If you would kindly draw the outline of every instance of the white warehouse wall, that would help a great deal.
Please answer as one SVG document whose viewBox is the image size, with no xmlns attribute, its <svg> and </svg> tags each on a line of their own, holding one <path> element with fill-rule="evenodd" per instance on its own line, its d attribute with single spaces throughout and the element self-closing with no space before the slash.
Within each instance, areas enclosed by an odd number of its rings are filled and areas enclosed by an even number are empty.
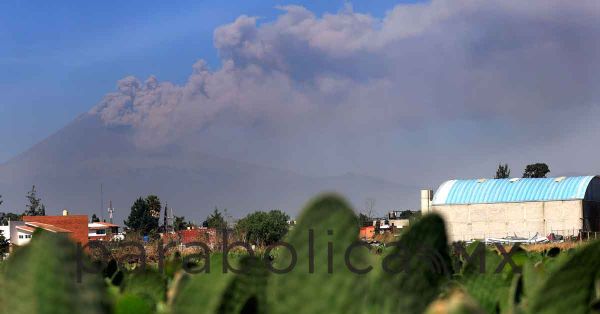
<svg viewBox="0 0 600 314">
<path fill-rule="evenodd" d="M 449 241 L 455 241 L 477 239 L 483 239 L 487 237 L 503 237 L 516 235 L 522 237 L 530 237 L 536 234 L 546 236 L 552 231 L 563 234 L 567 230 L 578 230 L 582 228 L 583 206 L 582 200 L 533 202 L 513 203 L 471 204 L 441 205 L 432 205 L 432 211 L 437 212 L 445 218 Z"/>
</svg>

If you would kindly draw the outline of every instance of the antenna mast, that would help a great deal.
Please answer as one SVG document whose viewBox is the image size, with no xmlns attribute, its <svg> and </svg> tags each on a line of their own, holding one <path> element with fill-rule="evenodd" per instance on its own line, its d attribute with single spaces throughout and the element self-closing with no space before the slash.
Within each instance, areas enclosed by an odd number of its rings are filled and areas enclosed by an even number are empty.
<svg viewBox="0 0 600 314">
<path fill-rule="evenodd" d="M 104 207 L 103 202 L 103 185 L 101 182 L 100 187 L 100 216 L 101 214 L 100 220 L 103 221 L 104 221 L 103 214 Z"/>
<path fill-rule="evenodd" d="M 109 212 L 109 220 L 112 225 L 113 222 L 113 217 L 114 209 L 112 205 L 112 200 L 110 200 L 109 203 L 108 214 Z"/>
</svg>

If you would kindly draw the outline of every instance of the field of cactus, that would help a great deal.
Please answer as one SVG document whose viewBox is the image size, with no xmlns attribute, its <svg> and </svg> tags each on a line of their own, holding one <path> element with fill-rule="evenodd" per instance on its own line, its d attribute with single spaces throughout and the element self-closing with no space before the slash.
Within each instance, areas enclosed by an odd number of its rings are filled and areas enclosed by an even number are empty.
<svg viewBox="0 0 600 314">
<path fill-rule="evenodd" d="M 289 246 L 279 246 L 266 254 L 253 256 L 236 254 L 227 258 L 236 271 L 223 272 L 223 254 L 216 252 L 210 254 L 208 271 L 204 259 L 168 255 L 162 268 L 150 263 L 143 269 L 130 269 L 113 260 L 95 264 L 67 238 L 48 233 L 38 233 L 28 246 L 15 251 L 1 266 L 0 293 L 0 313 L 22 314 L 27 313 L 270 313 L 590 313 L 600 308 L 600 242 L 590 242 L 577 248 L 528 251 L 526 247 L 501 249 L 474 243 L 464 246 L 464 250 L 448 244 L 443 219 L 435 214 L 423 216 L 383 251 L 373 250 L 358 241 L 358 222 L 356 214 L 343 199 L 335 195 L 323 195 L 311 201 L 300 215 L 297 223 L 284 240 Z M 189 268 L 202 271 L 192 274 Z M 82 273 L 82 267 L 89 270 Z"/>
</svg>

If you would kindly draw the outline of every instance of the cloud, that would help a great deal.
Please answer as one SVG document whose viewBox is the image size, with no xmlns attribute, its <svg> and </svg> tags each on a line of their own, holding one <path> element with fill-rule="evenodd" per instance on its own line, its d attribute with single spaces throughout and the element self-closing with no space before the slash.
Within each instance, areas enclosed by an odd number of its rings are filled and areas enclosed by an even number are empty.
<svg viewBox="0 0 600 314">
<path fill-rule="evenodd" d="M 597 86 L 600 76 L 600 12 L 595 1 L 447 1 L 418 4 L 399 4 L 392 8 L 381 18 L 358 12 L 347 6 L 336 13 L 319 16 L 301 6 L 283 6 L 281 14 L 273 21 L 263 21 L 255 17 L 242 15 L 231 23 L 217 28 L 214 33 L 214 44 L 221 58 L 222 67 L 211 71 L 203 61 L 196 62 L 187 83 L 180 85 L 159 81 L 153 76 L 143 83 L 132 76 L 119 80 L 116 91 L 108 94 L 92 111 L 110 125 L 128 125 L 134 128 L 138 145 L 162 145 L 215 128 L 234 127 L 254 136 L 255 141 L 266 134 L 277 137 L 280 144 L 312 134 L 322 137 L 321 144 L 355 138 L 371 138 L 383 133 L 406 138 L 425 138 L 433 130 L 448 133 L 457 146 L 461 136 L 479 144 L 498 138 L 497 132 L 505 132 L 504 137 L 519 134 L 513 145 L 526 145 L 527 141 L 541 132 L 564 136 L 563 130 L 551 126 L 566 121 L 578 121 L 578 115 L 596 110 L 600 99 Z M 464 136 L 475 125 L 480 136 Z M 371 142 L 363 144 L 377 147 Z"/>
</svg>

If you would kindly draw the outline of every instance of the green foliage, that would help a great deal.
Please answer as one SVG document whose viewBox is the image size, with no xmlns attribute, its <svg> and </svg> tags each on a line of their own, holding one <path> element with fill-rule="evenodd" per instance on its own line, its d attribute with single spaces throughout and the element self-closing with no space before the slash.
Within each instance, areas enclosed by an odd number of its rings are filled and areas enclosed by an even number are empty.
<svg viewBox="0 0 600 314">
<path fill-rule="evenodd" d="M 231 280 L 226 288 L 219 306 L 219 313 L 267 313 L 267 300 L 266 289 L 268 276 L 269 274 L 262 260 L 255 257 L 244 256 L 240 262 L 240 268 L 243 272 L 238 274 Z"/>
<path fill-rule="evenodd" d="M 150 195 L 146 197 L 146 203 L 148 204 L 148 208 L 151 216 L 158 219 L 159 218 L 162 207 L 161 202 L 158 196 L 154 195 Z"/>
<path fill-rule="evenodd" d="M 270 276 L 268 286 L 269 305 L 270 313 L 289 313 L 291 308 L 296 313 L 324 313 L 331 312 L 333 308 L 338 313 L 363 313 L 361 307 L 365 302 L 369 287 L 365 284 L 367 280 L 365 275 L 354 274 L 348 270 L 344 261 L 345 250 L 358 239 L 358 220 L 353 211 L 345 201 L 336 195 L 324 195 L 312 201 L 303 212 L 294 228 L 285 239 L 297 252 L 297 262 L 295 268 L 286 274 L 275 274 Z M 274 268 L 279 269 L 284 269 L 290 265 L 292 257 L 288 249 L 282 248 L 274 261 Z M 364 248 L 357 248 L 352 260 L 356 268 L 364 268 L 368 263 Z M 314 272 L 310 273 L 310 260 L 308 252 L 311 247 L 308 238 L 312 230 L 314 237 L 314 242 L 312 246 L 314 254 Z M 328 252 L 330 245 L 332 250 L 331 258 Z"/>
<path fill-rule="evenodd" d="M 189 224 L 185 221 L 185 217 L 183 216 L 174 216 L 174 218 L 173 227 L 175 231 L 178 231 L 186 229 Z"/>
<path fill-rule="evenodd" d="M 467 247 L 467 253 L 474 258 L 470 264 L 466 259 L 461 258 L 463 265 L 459 274 L 458 279 L 471 297 L 475 299 L 486 312 L 491 313 L 507 306 L 506 301 L 512 278 L 512 271 L 507 265 L 501 273 L 496 273 L 497 266 L 501 263 L 502 259 L 498 251 L 487 248 L 481 242 L 474 242 Z M 479 266 L 481 252 L 483 255 L 485 268 L 482 274 Z"/>
<path fill-rule="evenodd" d="M 496 172 L 495 179 L 505 179 L 510 177 L 510 174 L 511 172 L 507 164 L 501 165 L 503 164 L 499 164 Z"/>
<path fill-rule="evenodd" d="M 146 304 L 150 305 L 152 309 L 156 310 L 158 304 L 165 303 L 167 283 L 165 278 L 157 272 L 152 270 L 145 270 L 147 271 L 127 274 L 121 286 L 122 293 L 129 295 L 136 296 Z M 137 301 L 134 303 L 141 303 Z"/>
<path fill-rule="evenodd" d="M 7 213 L 2 212 L 1 214 L 0 212 L 0 225 L 8 225 L 9 221 L 20 221 L 22 216 L 21 215 L 9 212 Z"/>
<path fill-rule="evenodd" d="M 91 222 L 93 223 L 98 222 L 100 222 L 100 217 L 99 219 L 95 213 L 94 213 L 91 218 Z"/>
<path fill-rule="evenodd" d="M 140 197 L 134 203 L 131 208 L 131 211 L 129 216 L 125 222 L 126 226 L 135 231 L 141 232 L 141 233 L 146 235 L 151 233 L 157 231 L 159 217 L 153 214 L 149 201 L 153 204 L 152 206 L 156 206 L 157 197 L 151 196 L 145 199 Z"/>
<path fill-rule="evenodd" d="M 3 258 L 2 256 L 3 254 L 8 252 L 9 248 L 9 242 L 7 238 L 4 235 L 2 230 L 0 230 L 0 260 L 4 259 Z"/>
<path fill-rule="evenodd" d="M 203 313 L 216 313 L 222 301 L 221 297 L 229 282 L 235 276 L 230 272 L 225 274 L 220 271 L 219 267 L 222 263 L 222 257 L 219 253 L 211 256 L 209 265 L 210 269 L 209 273 L 202 273 L 194 275 L 182 274 L 173 288 L 176 292 L 170 302 L 173 312 L 178 314 L 197 313 L 201 308 Z"/>
<path fill-rule="evenodd" d="M 259 211 L 252 213 L 241 219 L 240 219 L 236 225 L 236 231 L 243 236 L 246 242 L 259 245 L 268 245 L 280 241 L 287 232 L 289 216 L 281 211 L 279 210 L 271 210 L 273 211 L 265 212 Z"/>
<path fill-rule="evenodd" d="M 598 277 L 600 274 L 600 242 L 596 241 L 579 250 L 559 265 L 556 270 L 550 273 L 539 289 L 534 290 L 530 309 L 531 313 L 589 313 L 591 310 L 590 306 L 599 299 L 595 288 L 598 282 Z"/>
<path fill-rule="evenodd" d="M 74 244 L 63 234 L 57 234 L 37 231 L 29 245 L 14 252 L 7 261 L 2 276 L 0 291 L 0 313 L 22 314 L 35 313 L 53 314 L 74 313 L 108 313 L 107 299 L 102 279 L 95 275 L 83 273 L 81 283 L 77 283 L 77 266 L 76 262 L 77 250 Z"/>
<path fill-rule="evenodd" d="M 129 314 L 133 313 L 140 314 L 149 314 L 156 313 L 154 307 L 155 307 L 152 301 L 142 296 L 138 295 L 125 293 L 121 296 L 119 296 L 115 306 L 114 314 Z"/>
<path fill-rule="evenodd" d="M 525 169 L 523 174 L 523 178 L 545 178 L 547 174 L 551 171 L 550 170 L 547 164 L 543 163 L 534 163 L 536 164 L 531 164 L 527 165 Z"/>
<path fill-rule="evenodd" d="M 28 216 L 45 216 L 45 206 L 46 205 L 42 204 L 41 199 L 37 196 L 37 192 L 34 184 L 31 191 L 27 192 L 26 199 L 27 197 L 28 203 L 26 206 L 26 209 L 23 215 Z"/>
<path fill-rule="evenodd" d="M 448 244 L 444 223 L 441 217 L 435 214 L 424 216 L 404 233 L 399 242 L 395 243 L 392 250 L 383 260 L 386 270 L 378 274 L 376 282 L 380 290 L 387 293 L 372 293 L 371 312 L 376 313 L 389 313 L 393 312 L 408 313 L 420 313 L 424 311 L 429 303 L 433 301 L 440 292 L 441 286 L 452 276 L 452 267 L 448 248 Z"/>
<path fill-rule="evenodd" d="M 246 256 L 240 260 L 230 255 L 229 259 L 233 267 L 240 270 L 239 275 L 231 272 L 225 273 L 220 270 L 223 260 L 223 256 L 215 253 L 210 260 L 210 266 L 218 268 L 207 274 L 202 273 L 187 279 L 177 287 L 179 291 L 172 301 L 173 312 L 182 314 L 197 313 L 200 308 L 203 313 L 267 313 L 266 296 L 267 272 L 262 261 L 255 257 Z"/>
<path fill-rule="evenodd" d="M 358 216 L 359 223 L 359 227 L 363 227 L 367 226 L 372 225 L 372 219 L 366 215 L 362 213 L 359 213 L 359 218 Z"/>
<path fill-rule="evenodd" d="M 213 212 L 213 213 L 209 215 L 203 223 L 202 225 L 205 227 L 211 228 L 215 228 L 219 230 L 222 230 L 227 228 L 227 223 L 223 215 L 216 206 Z"/>
</svg>

